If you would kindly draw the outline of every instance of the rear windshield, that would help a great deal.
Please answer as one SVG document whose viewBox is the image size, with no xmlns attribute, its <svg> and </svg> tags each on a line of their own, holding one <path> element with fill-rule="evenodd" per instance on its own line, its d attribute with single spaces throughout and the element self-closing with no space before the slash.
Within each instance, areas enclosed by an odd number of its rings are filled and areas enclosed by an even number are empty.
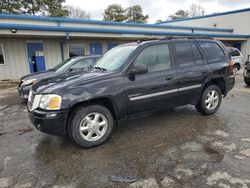
<svg viewBox="0 0 250 188">
<path fill-rule="evenodd" d="M 202 49 L 205 55 L 208 62 L 211 63 L 217 62 L 221 60 L 225 55 L 222 49 L 218 44 L 214 42 L 200 41 L 198 43 Z"/>
</svg>

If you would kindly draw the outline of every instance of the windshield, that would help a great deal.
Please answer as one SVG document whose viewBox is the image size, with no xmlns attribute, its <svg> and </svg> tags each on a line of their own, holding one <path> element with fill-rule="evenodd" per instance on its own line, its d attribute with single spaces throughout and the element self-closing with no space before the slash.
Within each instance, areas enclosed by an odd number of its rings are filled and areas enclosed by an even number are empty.
<svg viewBox="0 0 250 188">
<path fill-rule="evenodd" d="M 67 59 L 55 66 L 53 69 L 54 70 L 57 72 L 63 71 L 68 65 L 68 63 L 73 61 L 75 59 L 70 58 L 68 59 Z"/>
<path fill-rule="evenodd" d="M 137 46 L 119 46 L 113 48 L 104 54 L 102 58 L 97 61 L 94 67 L 98 67 L 104 69 L 108 71 L 112 71 L 117 70 L 122 66 L 128 57 L 133 51 L 133 50 L 137 48 Z"/>
</svg>

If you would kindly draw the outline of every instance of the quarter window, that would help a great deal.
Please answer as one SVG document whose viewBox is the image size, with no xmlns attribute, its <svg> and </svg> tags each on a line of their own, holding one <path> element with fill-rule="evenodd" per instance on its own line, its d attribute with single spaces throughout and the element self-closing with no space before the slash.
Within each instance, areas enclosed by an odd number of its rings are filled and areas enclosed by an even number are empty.
<svg viewBox="0 0 250 188">
<path fill-rule="evenodd" d="M 201 47 L 205 55 L 208 62 L 211 63 L 220 61 L 224 56 L 225 55 L 220 46 L 217 44 L 213 42 L 198 42 L 198 43 Z"/>
<path fill-rule="evenodd" d="M 69 57 L 79 56 L 83 56 L 85 55 L 84 46 L 83 44 L 69 44 Z"/>
<path fill-rule="evenodd" d="M 194 60 L 193 51 L 190 43 L 188 42 L 178 42 L 174 44 L 175 48 L 177 63 L 178 66 L 181 67 L 189 66 L 195 64 Z"/>
<path fill-rule="evenodd" d="M 134 62 L 134 65 L 139 64 L 145 64 L 148 68 L 148 72 L 152 72 L 170 69 L 171 67 L 170 57 L 169 48 L 168 44 L 159 44 L 161 45 L 156 45 L 148 47 L 145 49 L 139 54 Z"/>
<path fill-rule="evenodd" d="M 5 64 L 4 57 L 4 53 L 3 44 L 0 44 L 0 65 L 4 65 Z"/>
</svg>

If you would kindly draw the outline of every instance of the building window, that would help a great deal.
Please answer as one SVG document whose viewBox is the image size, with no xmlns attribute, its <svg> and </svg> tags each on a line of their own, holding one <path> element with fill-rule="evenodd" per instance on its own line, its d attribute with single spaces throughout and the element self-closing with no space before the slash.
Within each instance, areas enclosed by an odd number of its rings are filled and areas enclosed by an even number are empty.
<svg viewBox="0 0 250 188">
<path fill-rule="evenodd" d="M 0 65 L 4 65 L 5 64 L 4 57 L 4 53 L 3 44 L 0 44 Z"/>
<path fill-rule="evenodd" d="M 84 46 L 83 44 L 69 44 L 69 57 L 79 56 L 83 56 L 85 55 Z"/>
</svg>

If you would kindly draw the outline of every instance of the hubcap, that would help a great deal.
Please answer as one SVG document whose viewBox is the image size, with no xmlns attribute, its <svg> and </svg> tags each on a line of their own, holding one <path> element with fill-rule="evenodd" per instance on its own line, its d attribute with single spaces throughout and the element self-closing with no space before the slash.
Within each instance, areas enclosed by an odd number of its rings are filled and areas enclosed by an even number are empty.
<svg viewBox="0 0 250 188">
<path fill-rule="evenodd" d="M 217 91 L 213 90 L 209 91 L 206 97 L 205 101 L 205 105 L 208 110 L 214 110 L 217 106 L 219 102 L 219 95 Z"/>
<path fill-rule="evenodd" d="M 96 112 L 88 114 L 87 115 L 83 117 L 80 123 L 79 130 L 81 136 L 84 140 L 89 141 L 95 141 L 100 139 L 103 137 L 107 130 L 108 122 L 106 118 L 103 114 Z"/>
</svg>

